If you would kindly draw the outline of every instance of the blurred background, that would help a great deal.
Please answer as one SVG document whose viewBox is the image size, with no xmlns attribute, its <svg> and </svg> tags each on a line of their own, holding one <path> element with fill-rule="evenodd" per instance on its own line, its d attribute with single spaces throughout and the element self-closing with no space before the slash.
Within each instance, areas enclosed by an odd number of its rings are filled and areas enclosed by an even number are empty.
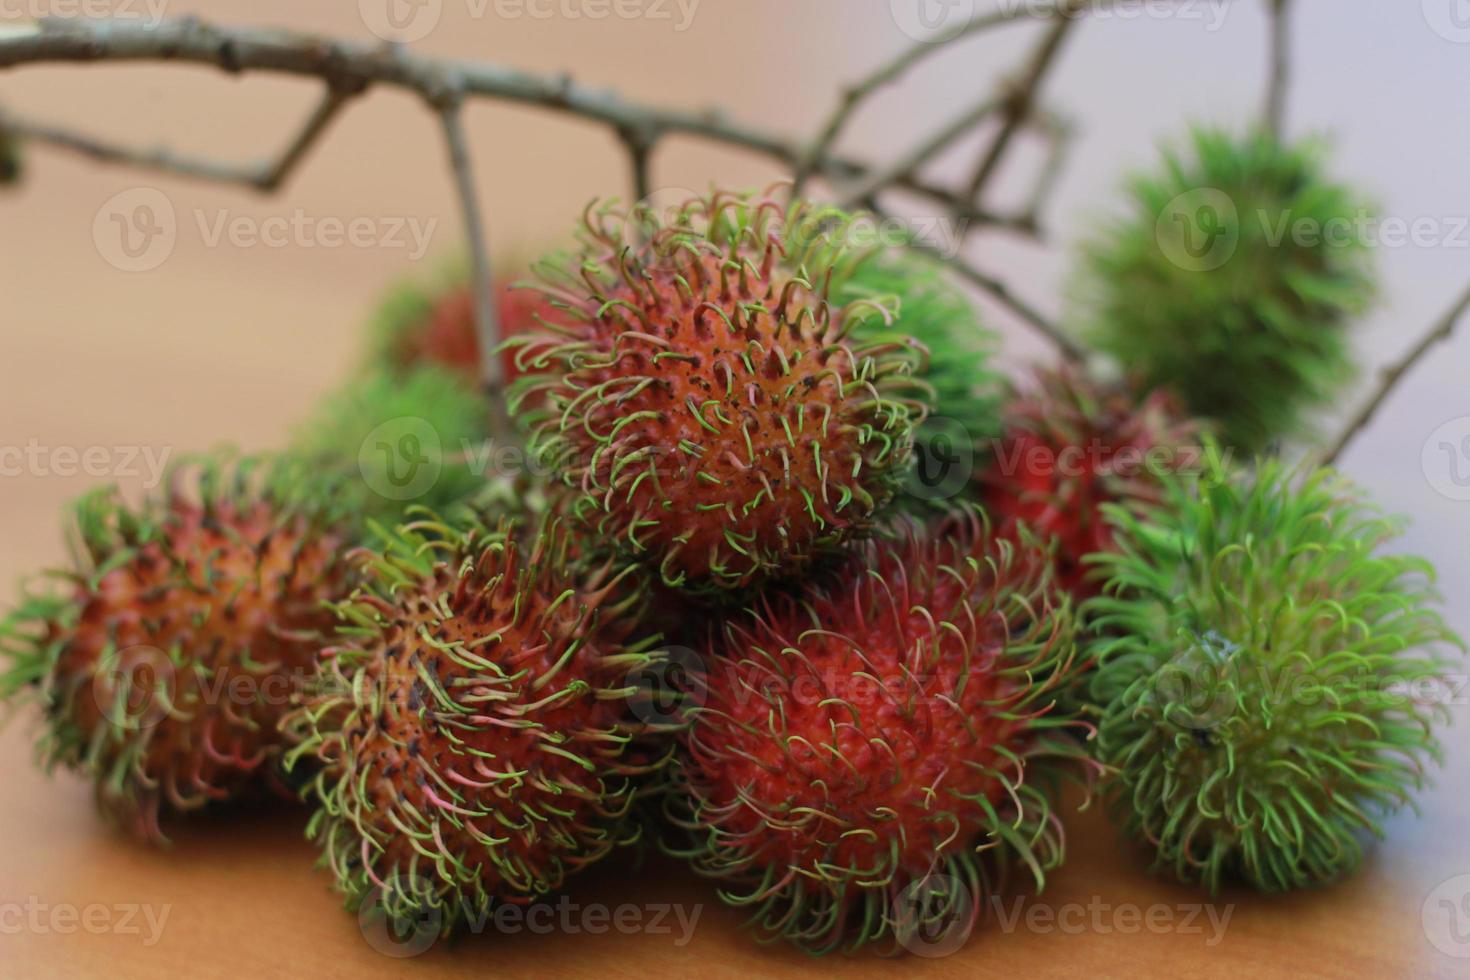
<svg viewBox="0 0 1470 980">
<path fill-rule="evenodd" d="M 404 275 L 430 277 L 461 247 L 462 229 L 439 127 L 414 96 L 384 88 L 352 104 L 280 193 L 271 196 L 90 162 L 46 147 L 29 151 L 25 183 L 0 193 L 0 446 L 36 449 L 0 474 L 0 583 L 62 560 L 61 504 L 106 479 L 139 488 L 165 456 L 227 443 L 271 449 L 359 362 L 364 323 L 387 284 Z M 0 902 L 36 895 L 76 903 L 131 900 L 173 903 L 173 923 L 155 947 L 115 937 L 0 933 L 0 973 L 67 976 L 108 965 L 122 976 L 156 976 L 160 966 L 229 950 L 230 973 L 287 956 L 319 976 L 387 974 L 396 964 L 365 950 L 319 877 L 303 874 L 310 853 L 292 816 L 269 818 L 225 845 L 181 838 L 188 868 L 131 849 L 96 822 L 75 779 L 45 780 L 28 766 L 27 720 L 14 718 L 0 735 Z M 1470 90 L 1470 5 L 1461 0 L 1402 0 L 1394 5 L 1295 0 L 1287 134 L 1327 136 L 1333 175 L 1367 191 L 1385 218 L 1433 221 L 1435 235 L 1377 248 L 1383 294 L 1355 334 L 1364 379 L 1322 424 L 1330 434 L 1367 393 L 1375 368 L 1404 352 L 1470 282 L 1470 144 L 1463 93 Z M 443 0 L 417 51 L 556 74 L 668 107 L 723 106 L 729 117 L 808 137 L 834 107 L 841 88 L 914 41 L 911 0 L 650 0 L 598 18 L 585 0 L 508 3 Z M 1265 3 L 1125 3 L 1075 29 L 1041 96 L 1079 123 L 1078 140 L 1035 242 L 1001 230 L 978 232 L 966 254 L 1052 317 L 1064 315 L 1075 242 L 1120 206 L 1122 177 L 1154 163 L 1159 141 L 1180 141 L 1189 120 L 1241 128 L 1258 115 L 1268 74 Z M 1244 901 L 1220 945 L 1190 935 L 1000 935 L 979 937 L 963 955 L 901 967 L 973 975 L 982 959 L 1040 975 L 1153 963 L 1200 977 L 1273 958 L 1283 970 L 1321 976 L 1458 974 L 1427 923 L 1436 885 L 1470 871 L 1470 752 L 1464 746 L 1470 691 L 1458 691 L 1452 754 L 1421 816 L 1400 815 L 1364 875 L 1323 895 Z M 235 78 L 205 67 L 34 66 L 0 73 L 0 107 L 125 143 L 239 161 L 271 155 L 289 138 L 319 95 L 315 83 L 264 74 Z M 1470 415 L 1470 327 L 1415 369 L 1341 463 L 1387 509 L 1414 517 L 1401 547 L 1430 557 L 1440 568 L 1453 626 L 1470 634 L 1470 490 L 1455 481 L 1470 459 L 1424 451 L 1436 431 Z M 542 110 L 478 100 L 466 112 L 477 181 L 496 254 L 523 257 L 564 240 L 589 198 L 628 194 L 627 158 L 606 128 Z M 517 975 L 673 973 L 697 961 L 703 973 L 801 970 L 799 959 L 751 948 L 732 931 L 740 918 L 680 876 L 655 867 L 669 895 L 706 901 L 706 922 L 686 949 L 651 936 L 527 943 L 508 951 L 486 938 L 421 967 L 455 974 L 513 962 Z M 849 127 L 839 148 L 863 159 L 891 160 L 1021 63 L 1042 26 L 1027 19 L 958 43 L 871 99 Z M 97 0 L 85 10 L 146 18 L 155 12 L 374 40 L 372 0 Z M 1075 858 L 1055 880 L 1060 900 L 1192 901 L 1191 893 L 1153 882 L 1094 817 L 1078 820 Z M 675 136 L 661 142 L 651 166 L 652 187 L 758 186 L 782 174 L 772 162 L 741 151 Z M 111 208 L 161 194 L 177 216 L 176 241 L 156 268 L 126 272 L 100 233 Z M 981 295 L 979 303 L 1006 338 L 1009 365 L 1051 355 L 1006 310 Z M 1019 201 L 1044 153 L 1029 138 L 1008 161 L 995 202 Z M 38 15 L 74 15 L 83 5 L 65 0 L 0 0 L 0 33 Z M 928 175 L 962 181 L 978 155 L 984 130 L 938 157 Z M 375 229 L 364 242 L 333 242 L 319 231 L 333 220 Z M 936 17 L 990 11 L 998 0 L 934 2 Z M 284 221 L 294 229 L 271 241 L 231 232 Z M 90 475 L 65 453 L 91 454 L 105 475 Z M 260 834 L 285 853 L 257 855 Z M 617 874 L 591 886 L 615 894 Z"/>
</svg>

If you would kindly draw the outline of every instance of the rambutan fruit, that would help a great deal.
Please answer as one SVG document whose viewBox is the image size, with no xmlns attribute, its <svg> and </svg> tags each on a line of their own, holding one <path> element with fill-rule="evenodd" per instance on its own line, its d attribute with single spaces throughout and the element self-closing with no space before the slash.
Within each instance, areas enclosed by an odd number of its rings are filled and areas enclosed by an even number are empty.
<svg viewBox="0 0 1470 980">
<path fill-rule="evenodd" d="M 354 380 L 329 397 L 296 435 L 292 452 L 318 470 L 338 476 L 345 509 L 357 517 L 358 528 L 365 534 L 366 518 L 396 524 L 413 505 L 445 513 L 480 493 L 492 477 L 496 448 L 491 442 L 491 418 L 483 397 L 443 367 L 421 365 L 400 374 L 378 373 Z"/>
<path fill-rule="evenodd" d="M 659 215 L 640 205 L 627 212 L 613 206 L 588 209 L 579 254 L 537 266 L 555 311 L 552 335 L 512 342 L 521 370 L 532 372 L 513 394 L 513 404 L 534 408 L 534 448 L 580 496 L 575 511 L 599 535 L 659 569 L 671 586 L 710 591 L 735 589 L 800 571 L 818 557 L 867 532 L 906 472 L 913 429 L 925 410 L 913 396 L 917 344 L 853 341 L 865 318 L 889 319 L 892 313 L 866 298 L 840 305 L 832 296 L 862 253 L 842 240 L 848 216 L 836 211 L 717 192 Z"/>
<path fill-rule="evenodd" d="M 1132 215 L 1085 248 L 1087 339 L 1151 387 L 1174 385 L 1192 414 L 1217 421 L 1224 442 L 1251 454 L 1302 432 L 1305 412 L 1328 402 L 1353 373 L 1346 329 L 1373 293 L 1367 250 L 1358 229 L 1368 212 L 1350 189 L 1326 179 L 1317 147 L 1284 145 L 1262 132 L 1242 137 L 1200 128 L 1192 134 L 1192 156 L 1166 153 L 1160 174 L 1135 178 L 1131 185 Z"/>
<path fill-rule="evenodd" d="M 28 596 L 0 625 L 0 654 L 11 662 L 0 678 L 0 694 L 27 694 L 41 706 L 47 723 L 37 751 L 45 767 L 74 769 L 92 778 L 101 810 L 141 838 L 162 842 L 159 813 L 191 811 L 215 802 L 257 793 L 275 777 L 283 746 L 276 724 L 314 674 L 317 655 L 336 622 L 326 603 L 349 592 L 350 571 L 339 558 L 342 541 L 314 500 L 253 460 L 178 468 L 163 495 L 131 510 L 111 489 L 88 494 L 74 506 L 74 567 L 53 574 L 55 587 Z"/>
<path fill-rule="evenodd" d="M 725 882 L 724 900 L 753 910 L 753 922 L 764 938 L 785 938 L 814 953 L 905 937 L 909 927 L 924 935 L 974 924 L 944 920 L 961 908 L 977 914 L 1007 867 L 1019 861 L 1041 882 L 1063 857 L 1062 831 L 1053 810 L 1057 777 L 1092 772 L 1079 738 L 1088 725 L 1058 710 L 1058 696 L 1076 667 L 1071 600 L 1051 588 L 1045 554 L 1031 543 L 997 539 L 972 511 L 929 530 L 906 520 L 892 539 L 860 544 L 846 567 L 798 595 L 767 594 L 745 619 L 729 620 L 689 724 L 668 808 L 671 821 L 690 835 L 688 846 L 665 845 L 691 860 L 697 871 Z M 941 879 L 969 897 L 936 908 L 920 901 L 917 922 L 903 923 L 901 901 Z"/>
<path fill-rule="evenodd" d="M 1097 382 L 1075 367 L 1037 369 L 1030 390 L 1013 387 L 1004 411 L 1005 430 L 987 467 L 977 475 L 978 496 L 1001 533 L 1013 533 L 1018 526 L 1027 526 L 1042 539 L 1054 541 L 1057 582 L 1081 600 L 1096 592 L 1098 584 L 1085 557 L 1112 549 L 1113 529 L 1102 509 L 1106 503 L 1136 509 L 1161 500 L 1164 475 L 1172 471 L 1222 467 L 1218 447 L 1206 440 L 1200 425 L 1186 419 L 1176 398 L 1163 388 L 1139 397 L 1125 385 Z"/>
<path fill-rule="evenodd" d="M 639 835 L 630 815 L 639 776 L 658 769 L 669 753 L 637 711 L 628 677 L 655 659 L 656 638 L 637 635 L 643 597 L 636 585 L 637 570 L 582 560 L 561 523 L 550 519 L 535 533 L 516 521 L 451 527 L 427 517 L 384 534 L 382 545 L 355 553 L 366 584 L 356 596 L 339 607 L 350 642 L 325 654 L 323 691 L 290 718 L 285 728 L 299 743 L 290 761 L 308 761 L 317 769 L 306 791 L 318 807 L 309 829 L 351 910 L 373 901 L 395 923 L 433 916 L 447 933 L 466 913 L 487 909 L 495 901 L 527 903 L 560 886 L 564 877 Z"/>
<path fill-rule="evenodd" d="M 373 319 L 373 340 L 369 371 L 405 372 L 427 363 L 447 370 L 474 387 L 480 384 L 482 366 L 473 289 L 468 270 L 457 268 L 429 287 L 416 283 L 402 283 L 385 297 Z M 539 317 L 552 312 L 543 294 L 512 279 L 498 282 L 493 291 L 503 339 L 541 330 Z M 519 376 L 512 351 L 505 351 L 500 355 L 507 383 Z"/>
<path fill-rule="evenodd" d="M 1434 609 L 1433 568 L 1421 559 L 1387 552 L 1401 525 L 1376 515 L 1343 478 L 1329 469 L 1298 476 L 1269 461 L 1256 473 L 1223 483 L 1172 479 L 1167 502 L 1143 517 L 1114 508 L 1121 548 L 1101 560 L 1110 577 L 1107 594 L 1089 603 L 1101 629 L 1093 694 L 1103 713 L 1097 742 L 1101 761 L 1118 771 L 1106 794 L 1124 830 L 1153 854 L 1156 867 L 1213 890 L 1232 878 L 1269 892 L 1329 882 L 1357 867 L 1368 834 L 1381 834 L 1379 819 L 1410 801 L 1439 750 L 1433 729 L 1446 707 L 1425 696 L 1448 667 L 1447 650 L 1461 644 Z"/>
</svg>

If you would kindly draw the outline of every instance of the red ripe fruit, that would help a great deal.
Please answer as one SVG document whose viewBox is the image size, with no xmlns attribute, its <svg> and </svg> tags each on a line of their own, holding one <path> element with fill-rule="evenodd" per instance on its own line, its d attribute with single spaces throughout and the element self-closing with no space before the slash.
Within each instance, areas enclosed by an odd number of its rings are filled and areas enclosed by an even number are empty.
<svg viewBox="0 0 1470 980">
<path fill-rule="evenodd" d="M 630 815 L 637 788 L 635 777 L 659 767 L 668 750 L 643 740 L 650 730 L 634 710 L 632 675 L 655 659 L 656 637 L 641 637 L 643 595 L 631 586 L 637 572 L 581 558 L 560 523 L 550 518 L 536 535 L 518 523 L 452 528 L 428 519 L 387 534 L 381 547 L 356 552 L 365 587 L 340 607 L 355 642 L 328 652 L 323 676 L 331 682 L 286 723 L 299 746 L 292 755 L 316 767 L 310 793 L 319 807 L 309 827 L 352 910 L 374 901 L 395 922 L 434 916 L 447 933 L 464 916 L 501 901 L 528 903 L 561 886 L 565 876 L 639 835 Z"/>
<path fill-rule="evenodd" d="M 481 381 L 481 360 L 473 290 L 470 285 L 458 283 L 434 296 L 425 296 L 416 292 L 395 297 L 383 315 L 389 337 L 385 354 L 392 365 L 400 369 L 428 363 L 450 368 L 474 385 Z M 502 337 L 507 338 L 542 331 L 540 318 L 552 314 L 551 308 L 541 291 L 511 283 L 502 283 L 495 288 L 494 295 Z M 505 349 L 500 356 L 507 384 L 520 376 L 513 352 Z"/>
<path fill-rule="evenodd" d="M 895 541 L 868 542 L 832 581 L 794 597 L 770 596 L 744 620 L 729 624 L 690 722 L 681 769 L 682 791 L 670 796 L 671 817 L 693 837 L 684 854 L 702 873 L 724 880 L 727 901 L 751 909 L 760 930 L 818 952 L 882 940 L 907 942 L 915 926 L 926 932 L 971 924 L 953 919 L 978 912 L 997 871 L 1018 860 L 1039 879 L 1062 858 L 1062 833 L 1052 810 L 1054 776 L 1088 764 L 1074 733 L 1087 728 L 1056 705 L 1075 670 L 1073 617 L 1068 599 L 1049 588 L 1046 558 L 1040 549 L 994 538 L 979 518 L 965 513 L 928 532 L 906 523 Z M 905 921 L 905 906 L 940 879 L 963 888 L 967 898 Z"/>
<path fill-rule="evenodd" d="M 43 706 L 49 726 L 39 748 L 45 764 L 75 768 L 93 778 L 100 807 L 141 838 L 160 841 L 159 811 L 183 811 L 257 791 L 273 778 L 284 746 L 276 728 L 296 695 L 316 674 L 316 658 L 336 619 L 325 602 L 337 599 L 349 588 L 340 537 L 291 504 L 286 495 L 261 488 L 245 463 L 228 473 L 208 467 L 193 488 L 177 475 L 166 495 L 134 513 L 110 490 L 87 495 L 76 507 L 78 566 L 60 575 L 65 587 L 49 595 L 31 597 L 0 628 L 0 650 L 13 661 L 0 686 L 8 693 L 30 688 Z"/>
<path fill-rule="evenodd" d="M 1131 509 L 1160 502 L 1165 473 L 1213 462 L 1200 425 L 1186 418 L 1176 398 L 1160 389 L 1140 399 L 1124 386 L 1108 386 L 1092 380 L 1073 367 L 1037 370 L 1034 389 L 1014 392 L 1003 411 L 1005 430 L 988 467 L 979 474 L 980 499 L 1001 533 L 1013 533 L 1018 526 L 1027 525 L 1040 537 L 1054 541 L 1057 582 L 1080 599 L 1097 593 L 1099 585 L 1085 556 L 1113 550 L 1113 532 L 1103 509 L 1110 504 Z"/>
<path fill-rule="evenodd" d="M 864 318 L 889 316 L 881 304 L 864 299 L 840 306 L 829 298 L 861 257 L 841 240 L 850 216 L 805 205 L 716 193 L 660 215 L 639 207 L 628 213 L 611 208 L 588 212 L 580 254 L 538 267 L 557 312 L 555 334 L 519 344 L 521 369 L 534 373 L 515 393 L 535 405 L 535 448 L 579 496 L 574 510 L 598 535 L 659 569 L 668 585 L 711 593 L 792 574 L 869 530 L 877 511 L 893 496 L 908 461 L 913 427 L 925 410 L 909 397 L 922 350 L 891 339 L 861 344 L 850 338 Z"/>
</svg>

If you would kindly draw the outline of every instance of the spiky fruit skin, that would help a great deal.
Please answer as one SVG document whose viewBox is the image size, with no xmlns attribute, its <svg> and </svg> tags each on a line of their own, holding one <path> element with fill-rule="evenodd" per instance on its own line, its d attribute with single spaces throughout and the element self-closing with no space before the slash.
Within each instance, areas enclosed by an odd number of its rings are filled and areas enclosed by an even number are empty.
<svg viewBox="0 0 1470 980">
<path fill-rule="evenodd" d="M 671 820 L 691 834 L 685 854 L 699 872 L 721 880 L 726 901 L 753 910 L 752 922 L 765 938 L 785 938 L 814 953 L 896 940 L 896 901 L 935 874 L 962 882 L 978 912 L 1000 872 L 1016 861 L 1027 865 L 1038 881 L 1062 859 L 1062 836 L 1052 809 L 1056 776 L 1089 768 L 1075 733 L 1087 726 L 1056 709 L 1057 696 L 1075 668 L 1073 618 L 1068 598 L 1049 589 L 1044 553 L 993 537 L 973 512 L 926 532 L 905 522 L 894 540 L 866 542 L 835 578 L 796 597 L 770 595 L 744 620 L 727 624 L 723 646 L 712 654 L 703 705 L 694 708 L 669 808 Z M 957 923 L 921 921 L 917 928 L 925 934 Z"/>
<path fill-rule="evenodd" d="M 520 404 L 534 407 L 535 447 L 580 496 L 575 511 L 599 536 L 655 567 L 672 587 L 718 592 L 798 573 L 815 559 L 866 533 L 905 473 L 913 427 L 923 414 L 911 375 L 924 354 L 915 343 L 853 343 L 849 335 L 864 318 L 890 315 L 866 299 L 840 306 L 830 298 L 858 255 L 822 230 L 847 216 L 800 205 L 719 193 L 685 203 L 666 216 L 607 208 L 588 211 L 579 254 L 537 267 L 558 313 L 555 333 L 520 344 L 516 361 L 528 376 L 515 394 Z M 635 226 L 646 236 L 641 245 L 622 241 Z"/>
<path fill-rule="evenodd" d="M 1359 865 L 1366 831 L 1381 834 L 1377 820 L 1409 801 L 1439 749 L 1432 728 L 1446 709 L 1415 702 L 1413 693 L 1447 669 L 1446 650 L 1459 643 L 1433 608 L 1432 569 L 1424 560 L 1385 552 L 1400 527 L 1365 507 L 1348 483 L 1329 469 L 1294 478 L 1277 463 L 1264 463 L 1257 476 L 1212 486 L 1176 480 L 1166 504 L 1143 519 L 1114 510 L 1124 545 L 1102 563 L 1111 575 L 1108 594 L 1090 604 L 1105 632 L 1093 692 L 1104 713 L 1098 738 L 1099 758 L 1118 772 L 1107 794 L 1126 833 L 1154 853 L 1156 867 L 1213 890 L 1236 878 L 1267 892 L 1331 882 Z"/>
<path fill-rule="evenodd" d="M 395 525 L 415 506 L 446 513 L 477 496 L 494 476 L 495 447 L 490 441 L 490 416 L 482 396 L 443 367 L 420 365 L 400 373 L 380 372 L 353 380 L 328 398 L 295 436 L 292 452 L 323 472 L 335 474 L 346 511 L 356 516 L 359 536 L 368 536 L 367 519 Z"/>
<path fill-rule="evenodd" d="M 891 249 L 872 253 L 857 263 L 833 293 L 838 302 L 868 300 L 892 308 L 892 322 L 867 317 L 854 326 L 853 343 L 905 343 L 910 337 L 924 346 L 930 357 L 915 372 L 917 378 L 929 386 L 932 416 L 959 421 L 974 438 L 975 449 L 983 451 L 1002 430 L 1001 409 L 1005 396 L 1003 377 L 992 364 L 999 345 L 997 334 L 982 323 L 977 308 L 948 277 L 940 264 L 914 251 Z"/>
<path fill-rule="evenodd" d="M 335 623 L 327 604 L 348 592 L 349 571 L 339 557 L 343 540 L 305 506 L 262 484 L 248 462 L 226 469 L 206 468 L 192 481 L 181 469 L 162 497 L 131 511 L 111 489 L 90 494 L 75 505 L 75 567 L 56 574 L 60 587 L 28 598 L 0 627 L 0 650 L 11 662 L 0 683 L 6 694 L 29 690 L 44 710 L 47 725 L 38 749 L 45 766 L 74 769 L 93 779 L 100 808 L 140 838 L 161 843 L 160 812 L 181 812 L 260 791 L 275 776 L 283 747 L 276 724 L 314 675 L 317 656 Z"/>
<path fill-rule="evenodd" d="M 362 592 L 340 608 L 354 641 L 328 653 L 325 691 L 289 719 L 286 729 L 300 742 L 292 757 L 320 766 L 307 792 L 318 808 L 309 828 L 351 909 L 374 899 L 392 920 L 408 920 L 435 910 L 447 933 L 468 909 L 482 909 L 497 901 L 526 903 L 560 886 L 564 877 L 638 835 L 629 817 L 638 776 L 661 767 L 663 747 L 641 741 L 651 733 L 633 709 L 628 677 L 652 659 L 653 639 L 636 636 L 642 599 L 629 574 L 578 560 L 561 525 L 550 521 L 534 534 L 515 522 L 457 528 L 426 520 L 387 534 L 380 549 L 363 549 L 355 558 L 367 582 Z"/>
<path fill-rule="evenodd" d="M 1162 171 L 1132 180 L 1131 215 L 1088 246 L 1084 257 L 1089 341 L 1153 387 L 1175 385 L 1193 414 L 1217 421 L 1224 442 L 1252 454 L 1280 439 L 1302 434 L 1305 412 L 1329 402 L 1353 373 L 1347 334 L 1352 319 L 1366 307 L 1373 291 L 1366 246 L 1354 232 L 1368 212 L 1351 190 L 1325 178 L 1318 148 L 1283 145 L 1264 133 L 1240 137 L 1202 128 L 1193 133 L 1190 154 L 1165 153 Z M 1312 238 L 1298 233 L 1300 229 L 1323 231 Z"/>
<path fill-rule="evenodd" d="M 1176 397 L 1161 388 L 1140 397 L 1125 386 L 1094 381 L 1075 366 L 1037 369 L 1030 389 L 1013 388 L 1004 412 L 1005 431 L 988 466 L 978 474 L 977 487 L 980 500 L 1003 534 L 1024 526 L 1055 545 L 1054 559 L 1058 583 L 1080 600 L 1097 593 L 1099 579 L 1085 559 L 1093 553 L 1113 550 L 1113 530 L 1102 508 L 1110 503 L 1134 510 L 1159 501 L 1167 473 L 1178 468 L 1218 470 L 1221 464 L 1214 445 L 1206 442 L 1201 426 L 1185 417 Z"/>
<path fill-rule="evenodd" d="M 448 371 L 471 387 L 478 387 L 483 374 L 473 289 L 469 270 L 456 264 L 431 283 L 401 283 L 384 297 L 374 315 L 368 373 L 404 373 L 426 364 Z M 542 330 L 540 318 L 552 312 L 542 293 L 511 278 L 494 283 L 493 294 L 502 339 Z M 499 355 L 507 384 L 518 376 L 513 354 L 506 350 Z"/>
</svg>

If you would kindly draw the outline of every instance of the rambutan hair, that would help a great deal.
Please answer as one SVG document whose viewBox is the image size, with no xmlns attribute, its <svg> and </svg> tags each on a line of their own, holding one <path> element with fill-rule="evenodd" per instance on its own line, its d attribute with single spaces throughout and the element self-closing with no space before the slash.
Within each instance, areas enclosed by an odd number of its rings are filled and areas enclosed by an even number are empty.
<svg viewBox="0 0 1470 980">
<path fill-rule="evenodd" d="M 978 496 L 1000 532 L 1008 533 L 1020 526 L 1029 527 L 1040 539 L 1052 542 L 1058 582 L 1080 600 L 1096 593 L 1099 583 L 1088 556 L 1112 549 L 1113 530 L 1103 508 L 1111 503 L 1134 511 L 1161 501 L 1167 474 L 1182 469 L 1219 474 L 1225 464 L 1220 449 L 1208 436 L 1208 427 L 1187 417 L 1177 397 L 1168 388 L 1139 393 L 1125 383 L 1108 383 L 1089 377 L 1079 367 L 1063 366 L 1036 369 L 1030 387 L 1013 386 L 1003 411 L 1004 431 L 987 466 L 977 473 Z"/>
<path fill-rule="evenodd" d="M 132 509 L 110 488 L 90 493 L 74 504 L 73 566 L 53 573 L 51 586 L 31 594 L 0 624 L 0 654 L 11 662 L 0 678 L 0 697 L 24 694 L 40 704 L 46 720 L 37 751 L 44 766 L 75 769 L 93 780 L 100 809 L 138 837 L 161 843 L 160 811 L 181 812 L 256 792 L 273 783 L 283 746 L 276 724 L 314 675 L 317 655 L 331 633 L 335 618 L 325 604 L 350 592 L 350 573 L 339 557 L 343 538 L 319 501 L 332 495 L 301 483 L 295 467 L 255 460 L 203 459 L 175 469 L 164 493 Z"/>
<path fill-rule="evenodd" d="M 751 910 L 753 924 L 765 939 L 784 938 L 814 953 L 903 939 L 895 905 L 907 891 L 943 877 L 969 891 L 969 913 L 977 913 L 1012 864 L 1028 867 L 1039 886 L 1064 855 L 1063 832 L 1053 809 L 1058 776 L 1091 773 L 1081 739 L 1089 725 L 1059 709 L 1058 697 L 1078 667 L 1070 600 L 1050 587 L 1046 557 L 1032 544 L 995 538 L 975 513 L 963 513 L 929 530 L 904 520 L 890 539 L 865 542 L 841 571 L 797 595 L 768 594 L 744 619 L 728 621 L 722 645 L 712 653 L 703 705 L 694 706 L 674 790 L 667 799 L 670 819 L 690 836 L 686 846 L 671 845 L 701 873 L 723 881 L 725 901 Z M 920 932 L 958 925 L 943 919 L 963 905 L 921 910 Z"/>
<path fill-rule="evenodd" d="M 556 314 L 551 335 L 510 342 L 525 373 L 512 401 L 531 408 L 537 449 L 579 495 L 575 512 L 601 536 L 659 569 L 667 584 L 697 590 L 729 590 L 800 572 L 817 557 L 867 533 L 905 474 L 913 428 L 926 411 L 914 374 L 926 356 L 919 343 L 894 337 L 861 344 L 851 340 L 857 322 L 892 315 L 871 298 L 834 303 L 833 292 L 862 253 L 843 239 L 851 217 L 833 209 L 718 192 L 658 215 L 646 207 L 593 206 L 586 212 L 580 252 L 536 266 Z"/>
<path fill-rule="evenodd" d="M 1361 862 L 1365 835 L 1381 833 L 1379 819 L 1411 801 L 1440 750 L 1433 730 L 1446 707 L 1415 698 L 1449 668 L 1448 649 L 1463 645 L 1436 612 L 1431 567 L 1421 559 L 1388 552 L 1385 546 L 1401 532 L 1400 523 L 1378 516 L 1343 477 L 1327 468 L 1299 476 L 1277 462 L 1263 462 L 1257 472 L 1223 482 L 1174 477 L 1165 503 L 1142 516 L 1113 507 L 1121 547 L 1098 560 L 1109 575 L 1107 593 L 1087 604 L 1098 625 L 1093 695 L 1102 713 L 1097 743 L 1101 760 L 1118 771 L 1106 794 L 1125 833 L 1153 853 L 1155 867 L 1213 890 L 1234 879 L 1270 892 L 1324 883 L 1350 872 Z"/>
<path fill-rule="evenodd" d="M 497 901 L 527 903 L 562 885 L 563 878 L 640 835 L 629 815 L 641 777 L 661 768 L 670 750 L 653 738 L 660 726 L 640 719 L 629 676 L 657 658 L 656 636 L 638 636 L 644 595 L 635 584 L 636 570 L 582 559 L 561 522 L 447 525 L 427 516 L 382 535 L 382 545 L 353 553 L 366 584 L 354 598 L 338 607 L 351 641 L 326 653 L 322 691 L 288 719 L 286 729 L 298 743 L 289 760 L 316 770 L 306 791 L 318 809 L 308 829 L 352 910 L 372 899 L 396 922 L 434 911 L 446 933 L 467 913 Z"/>
</svg>

